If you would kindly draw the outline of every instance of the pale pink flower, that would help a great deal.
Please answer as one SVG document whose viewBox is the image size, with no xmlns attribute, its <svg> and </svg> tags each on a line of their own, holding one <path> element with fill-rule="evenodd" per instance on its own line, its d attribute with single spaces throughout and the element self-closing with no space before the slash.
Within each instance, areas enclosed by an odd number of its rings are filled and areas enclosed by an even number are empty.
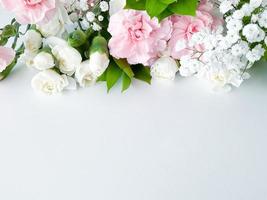
<svg viewBox="0 0 267 200">
<path fill-rule="evenodd" d="M 187 16 L 172 16 L 171 19 L 173 23 L 173 32 L 170 40 L 168 44 L 171 56 L 176 59 L 180 59 L 183 56 L 192 54 L 193 50 L 193 49 L 188 46 L 188 43 L 194 33 L 196 33 L 200 31 L 204 28 L 208 28 L 212 30 L 214 30 L 221 22 L 219 18 L 212 14 L 212 6 L 209 2 L 205 0 L 200 3 L 198 8 L 196 12 L 196 16 L 195 17 Z M 182 41 L 184 41 L 186 45 L 181 50 L 178 45 Z M 204 50 L 202 46 L 196 46 L 195 48 L 199 51 L 203 51 Z"/>
<path fill-rule="evenodd" d="M 0 46 L 0 73 L 4 71 L 7 67 L 9 65 L 12 63 L 15 57 L 15 51 L 11 48 L 4 47 Z"/>
<path fill-rule="evenodd" d="M 112 37 L 109 42 L 110 54 L 116 58 L 126 58 L 130 64 L 137 64 L 141 63 L 145 65 L 150 64 L 152 60 L 159 56 L 160 52 L 164 51 L 167 46 L 167 42 L 171 36 L 172 28 L 172 23 L 167 19 L 159 23 L 156 18 L 151 19 L 146 13 L 142 11 L 127 10 L 123 10 L 111 16 L 109 25 L 108 30 Z"/>
<path fill-rule="evenodd" d="M 24 24 L 35 24 L 42 21 L 46 16 L 46 14 L 50 11 L 54 10 L 56 6 L 56 0 L 0 0 L 0 5 L 1 3 L 2 7 L 16 14 L 16 18 L 19 23 Z"/>
</svg>

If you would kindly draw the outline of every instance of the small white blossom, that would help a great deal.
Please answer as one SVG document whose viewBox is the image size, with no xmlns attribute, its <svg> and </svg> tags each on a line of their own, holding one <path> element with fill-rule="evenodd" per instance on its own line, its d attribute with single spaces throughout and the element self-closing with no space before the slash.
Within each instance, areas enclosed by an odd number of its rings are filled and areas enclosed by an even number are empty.
<svg viewBox="0 0 267 200">
<path fill-rule="evenodd" d="M 245 15 L 246 14 L 242 11 L 244 10 L 236 10 L 235 12 L 234 10 L 233 17 L 234 19 L 241 20 Z"/>
<path fill-rule="evenodd" d="M 258 41 L 259 39 L 260 34 L 261 36 L 261 30 L 257 24 L 249 24 L 247 25 L 243 28 L 242 34 L 246 37 L 246 38 L 248 41 L 252 43 Z"/>
<path fill-rule="evenodd" d="M 87 12 L 86 15 L 87 20 L 90 22 L 94 22 L 95 20 L 95 14 L 92 12 Z"/>
<path fill-rule="evenodd" d="M 250 3 L 249 3 L 251 7 L 255 9 L 256 8 L 257 8 L 262 4 L 262 0 L 250 0 Z"/>
<path fill-rule="evenodd" d="M 95 22 L 94 22 L 92 26 L 93 30 L 96 31 L 100 31 L 102 28 L 100 25 Z"/>
<path fill-rule="evenodd" d="M 98 16 L 98 21 L 100 21 L 100 22 L 104 20 L 104 17 L 101 15 Z"/>
<path fill-rule="evenodd" d="M 266 28 L 267 28 L 267 10 L 264 11 L 264 12 L 259 15 L 258 21 L 260 26 Z"/>
<path fill-rule="evenodd" d="M 220 7 L 220 11 L 223 15 L 224 14 L 231 10 L 232 8 L 233 10 L 232 2 L 228 0 L 225 0 L 221 2 Z"/>
<path fill-rule="evenodd" d="M 261 47 L 263 46 L 259 44 L 250 51 L 246 54 L 247 59 L 251 62 L 253 63 L 260 60 L 262 56 L 263 56 L 265 52 L 264 48 Z"/>
<path fill-rule="evenodd" d="M 241 7 L 241 9 L 244 13 L 245 16 L 250 16 L 254 9 L 252 8 L 250 4 L 246 3 Z"/>
<path fill-rule="evenodd" d="M 235 19 L 231 19 L 227 24 L 227 29 L 233 31 L 231 32 L 236 32 L 240 31 L 243 27 L 243 24 L 241 20 Z"/>
<path fill-rule="evenodd" d="M 100 4 L 100 8 L 102 12 L 105 12 L 109 10 L 109 6 L 108 2 L 104 1 L 101 1 Z"/>
<path fill-rule="evenodd" d="M 152 65 L 151 70 L 151 74 L 153 78 L 158 78 L 163 79 L 174 80 L 175 78 L 175 76 L 178 70 L 178 66 L 175 60 L 169 57 L 161 57 Z"/>
</svg>

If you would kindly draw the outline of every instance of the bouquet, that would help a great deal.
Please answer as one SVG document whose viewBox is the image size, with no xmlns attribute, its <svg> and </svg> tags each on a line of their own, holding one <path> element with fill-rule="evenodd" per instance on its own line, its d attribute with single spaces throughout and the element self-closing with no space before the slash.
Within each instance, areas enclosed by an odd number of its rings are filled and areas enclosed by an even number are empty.
<svg viewBox="0 0 267 200">
<path fill-rule="evenodd" d="M 34 90 L 49 95 L 58 94 L 65 90 L 75 90 L 79 87 L 88 87 L 101 82 L 105 82 L 108 92 L 119 81 L 122 86 L 122 91 L 128 90 L 135 78 L 150 84 L 153 79 L 174 80 L 177 75 L 188 77 L 193 76 L 210 83 L 212 89 L 218 91 L 228 91 L 234 87 L 239 87 L 243 81 L 250 77 L 248 71 L 256 62 L 267 58 L 267 36 L 267 0 L 222 0 L 218 1 L 200 0 L 0 0 L 1 7 L 14 13 L 15 17 L 9 24 L 0 29 L 0 80 L 6 79 L 18 62 L 25 63 L 28 67 L 38 70 L 31 83 Z"/>
</svg>

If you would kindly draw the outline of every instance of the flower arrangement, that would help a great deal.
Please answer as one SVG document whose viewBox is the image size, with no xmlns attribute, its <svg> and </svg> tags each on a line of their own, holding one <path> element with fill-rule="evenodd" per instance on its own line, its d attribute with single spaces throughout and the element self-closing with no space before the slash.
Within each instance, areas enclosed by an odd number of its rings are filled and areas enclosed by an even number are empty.
<svg viewBox="0 0 267 200">
<path fill-rule="evenodd" d="M 134 78 L 150 84 L 152 79 L 174 80 L 177 74 L 185 77 L 194 76 L 209 82 L 214 90 L 228 90 L 233 87 L 239 87 L 244 80 L 249 78 L 248 70 L 258 61 L 267 58 L 267 36 L 267 0 L 222 0 L 213 2 L 208 0 L 80 0 L 0 0 L 0 5 L 16 15 L 11 23 L 0 29 L 0 80 L 6 79 L 18 61 L 25 63 L 28 67 L 39 70 L 32 80 L 32 87 L 37 91 L 50 95 L 60 93 L 65 90 L 74 90 L 80 87 L 88 87 L 100 82 L 106 82 L 108 92 L 120 79 L 122 84 L 122 91 L 128 90 Z"/>
</svg>

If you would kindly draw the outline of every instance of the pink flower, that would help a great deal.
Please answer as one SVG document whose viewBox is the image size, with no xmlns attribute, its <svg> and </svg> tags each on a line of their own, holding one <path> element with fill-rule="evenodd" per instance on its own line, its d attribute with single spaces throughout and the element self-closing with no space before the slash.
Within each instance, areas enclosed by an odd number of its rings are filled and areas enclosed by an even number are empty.
<svg viewBox="0 0 267 200">
<path fill-rule="evenodd" d="M 16 18 L 19 23 L 24 24 L 35 24 L 42 21 L 46 16 L 48 12 L 53 10 L 56 6 L 56 4 L 55 0 L 0 0 L 0 5 L 1 5 L 6 9 L 15 13 L 16 13 Z"/>
<path fill-rule="evenodd" d="M 4 47 L 0 46 L 0 73 L 4 71 L 7 67 L 7 66 L 11 64 L 15 57 L 15 51 L 11 48 Z"/>
<path fill-rule="evenodd" d="M 130 64 L 136 64 L 141 63 L 145 65 L 149 64 L 154 59 L 160 54 L 160 52 L 165 50 L 167 46 L 167 42 L 171 36 L 172 28 L 172 23 L 168 20 L 164 20 L 160 24 L 156 18 L 151 19 L 146 13 L 142 11 L 127 10 L 123 10 L 111 16 L 109 25 L 108 30 L 112 37 L 109 42 L 109 46 L 111 55 L 117 58 L 126 58 Z"/>
<path fill-rule="evenodd" d="M 171 56 L 176 59 L 180 59 L 183 56 L 192 54 L 193 50 L 193 49 L 188 47 L 188 42 L 191 38 L 193 34 L 198 32 L 204 28 L 208 28 L 212 30 L 214 30 L 220 23 L 220 22 L 219 18 L 214 16 L 212 13 L 212 6 L 207 0 L 203 0 L 200 4 L 197 11 L 196 12 L 196 17 L 186 16 L 175 16 L 171 17 L 171 19 L 173 23 L 173 29 L 174 29 L 170 40 L 168 44 Z M 198 47 L 194 47 L 199 51 L 203 51 L 204 49 L 200 46 L 196 46 Z M 182 47 L 180 45 L 182 40 L 184 43 Z"/>
</svg>

